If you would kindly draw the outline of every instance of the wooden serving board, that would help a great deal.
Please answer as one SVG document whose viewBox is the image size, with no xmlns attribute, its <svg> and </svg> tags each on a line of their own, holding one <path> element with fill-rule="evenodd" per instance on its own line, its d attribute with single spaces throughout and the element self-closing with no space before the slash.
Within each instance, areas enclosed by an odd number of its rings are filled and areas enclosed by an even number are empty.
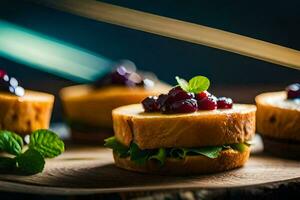
<svg viewBox="0 0 300 200">
<path fill-rule="evenodd" d="M 183 177 L 150 175 L 135 173 L 116 168 L 113 163 L 112 152 L 108 149 L 100 147 L 72 146 L 61 156 L 52 160 L 48 160 L 44 172 L 36 175 L 30 176 L 12 175 L 4 174 L 0 175 L 0 190 L 5 191 L 45 194 L 54 194 L 67 195 L 120 192 L 159 190 L 180 189 L 215 189 L 245 187 L 267 184 L 286 181 L 300 181 L 300 161 L 294 161 L 275 158 L 265 155 L 253 155 L 245 167 L 227 172 L 209 175 Z"/>
</svg>

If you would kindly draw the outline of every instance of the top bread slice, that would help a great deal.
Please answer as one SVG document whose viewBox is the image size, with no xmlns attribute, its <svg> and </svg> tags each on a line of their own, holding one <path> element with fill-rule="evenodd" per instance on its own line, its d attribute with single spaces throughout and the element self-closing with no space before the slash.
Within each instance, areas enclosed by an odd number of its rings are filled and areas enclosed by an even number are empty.
<svg viewBox="0 0 300 200">
<path fill-rule="evenodd" d="M 0 130 L 6 130 L 13 131 L 23 135 L 28 134 L 35 130 L 40 129 L 45 129 L 49 128 L 49 124 L 51 116 L 54 99 L 53 95 L 41 92 L 26 90 L 24 96 L 20 97 L 4 92 L 0 92 Z"/>
<path fill-rule="evenodd" d="M 157 95 L 170 89 L 169 85 L 163 83 L 157 82 L 154 88 L 145 89 L 144 87 L 137 87 L 115 86 L 107 86 L 99 88 L 94 88 L 90 85 L 80 85 L 72 86 L 64 88 L 60 91 L 60 95 L 62 102 L 66 118 L 74 122 L 79 122 L 83 124 L 95 127 L 106 128 L 112 128 L 112 119 L 111 114 L 112 110 L 118 107 L 125 105 L 137 103 L 141 102 L 145 97 L 153 95 Z"/>
<path fill-rule="evenodd" d="M 234 104 L 232 109 L 227 109 L 208 111 L 200 111 L 192 113 L 182 114 L 145 113 L 140 103 L 132 105 L 124 106 L 113 110 L 112 114 L 113 118 L 113 126 L 116 138 L 123 144 L 127 146 L 133 141 L 142 149 L 170 148 L 173 147 L 191 147 L 214 146 L 244 142 L 251 139 L 255 133 L 255 116 L 256 108 L 254 105 Z"/>
<path fill-rule="evenodd" d="M 300 141 L 300 100 L 286 100 L 287 96 L 286 97 L 286 92 L 282 91 L 283 92 L 276 92 L 264 93 L 259 95 L 255 98 L 257 106 L 257 131 L 263 136 L 275 139 L 280 139 Z"/>
</svg>

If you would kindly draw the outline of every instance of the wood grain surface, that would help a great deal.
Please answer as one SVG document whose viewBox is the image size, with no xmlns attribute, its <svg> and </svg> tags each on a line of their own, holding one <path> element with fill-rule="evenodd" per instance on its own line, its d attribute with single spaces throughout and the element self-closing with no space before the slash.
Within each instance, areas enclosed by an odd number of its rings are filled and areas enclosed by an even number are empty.
<svg viewBox="0 0 300 200">
<path fill-rule="evenodd" d="M 116 168 L 113 163 L 112 154 L 110 150 L 100 147 L 71 146 L 62 156 L 52 160 L 48 160 L 45 171 L 39 174 L 31 176 L 26 176 L 7 174 L 0 175 L 0 190 L 4 191 L 30 193 L 43 194 L 54 194 L 67 195 L 118 192 L 143 191 L 179 189 L 217 189 L 260 186 L 266 184 L 294 181 L 300 181 L 300 161 L 294 161 L 275 158 L 261 154 L 253 155 L 245 167 L 227 172 L 209 175 L 183 177 L 150 175 L 131 172 Z"/>
</svg>

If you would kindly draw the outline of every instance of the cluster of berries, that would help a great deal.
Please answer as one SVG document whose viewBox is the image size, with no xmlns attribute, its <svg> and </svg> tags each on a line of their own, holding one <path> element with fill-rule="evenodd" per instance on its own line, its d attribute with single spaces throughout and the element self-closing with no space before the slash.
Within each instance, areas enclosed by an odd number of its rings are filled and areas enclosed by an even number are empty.
<svg viewBox="0 0 300 200">
<path fill-rule="evenodd" d="M 146 112 L 151 112 L 174 113 L 187 113 L 194 112 L 198 110 L 207 110 L 224 109 L 228 109 L 232 108 L 233 103 L 232 99 L 224 97 L 217 98 L 213 95 L 206 91 L 197 94 L 191 93 L 185 91 L 179 86 L 173 88 L 166 94 L 162 94 L 157 97 L 153 96 L 148 97 L 141 102 Z"/>
</svg>

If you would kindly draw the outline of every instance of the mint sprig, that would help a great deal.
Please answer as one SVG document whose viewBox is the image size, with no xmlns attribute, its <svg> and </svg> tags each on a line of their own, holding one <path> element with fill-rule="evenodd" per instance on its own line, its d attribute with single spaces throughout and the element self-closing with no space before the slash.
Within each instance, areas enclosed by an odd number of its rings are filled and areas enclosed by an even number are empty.
<svg viewBox="0 0 300 200">
<path fill-rule="evenodd" d="M 194 93 L 199 93 L 204 91 L 208 89 L 210 85 L 210 82 L 208 78 L 204 76 L 196 76 L 189 80 L 188 83 L 185 79 L 179 78 L 177 75 L 175 78 L 178 83 L 178 84 L 184 91 Z"/>
<path fill-rule="evenodd" d="M 17 167 L 17 168 L 21 173 L 26 174 L 35 174 L 43 171 L 45 163 L 45 159 L 44 158 L 40 152 L 30 148 L 28 150 L 16 157 Z"/>
<path fill-rule="evenodd" d="M 18 135 L 17 135 L 12 132 L 4 130 L 5 131 L 1 131 L 0 136 L 0 150 L 4 151 L 10 154 L 17 155 L 18 155 L 21 153 L 23 146 L 23 142 L 22 138 Z"/>
<path fill-rule="evenodd" d="M 43 171 L 45 163 L 45 158 L 52 158 L 57 156 L 61 154 L 64 150 L 64 143 L 56 134 L 49 130 L 42 129 L 33 132 L 30 136 L 30 142 L 26 151 L 24 151 L 23 146 L 23 140 L 20 136 L 15 133 L 8 131 L 4 130 L 0 131 L 0 150 L 12 155 L 14 156 L 0 157 L 0 170 L 5 171 L 11 171 L 15 170 L 24 174 L 35 174 Z"/>
<path fill-rule="evenodd" d="M 34 131 L 30 136 L 30 140 L 29 147 L 30 149 L 34 149 L 37 151 L 41 153 L 41 155 L 45 158 L 52 158 L 57 156 L 61 154 L 64 150 L 64 144 L 62 140 L 53 132 L 48 130 L 41 129 L 41 130 Z"/>
</svg>

